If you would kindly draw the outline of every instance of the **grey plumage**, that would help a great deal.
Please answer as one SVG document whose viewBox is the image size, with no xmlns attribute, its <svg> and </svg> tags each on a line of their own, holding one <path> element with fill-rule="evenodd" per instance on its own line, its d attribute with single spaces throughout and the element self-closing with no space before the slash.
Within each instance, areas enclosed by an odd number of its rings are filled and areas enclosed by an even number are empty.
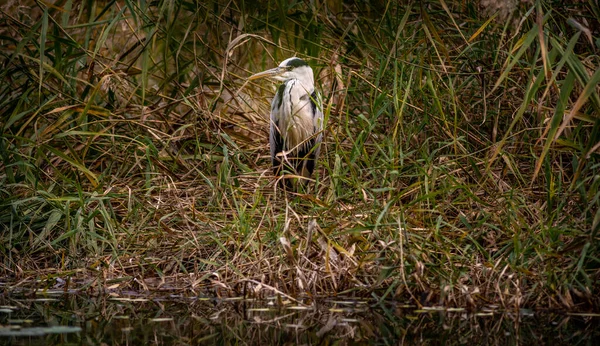
<svg viewBox="0 0 600 346">
<path fill-rule="evenodd" d="M 284 82 L 278 88 L 271 104 L 270 127 L 270 151 L 275 175 L 279 176 L 283 173 L 291 174 L 299 177 L 310 178 L 315 168 L 320 149 L 322 139 L 323 121 L 323 114 L 321 108 L 319 94 L 315 91 L 313 71 L 303 60 L 294 57 L 285 60 L 276 68 L 253 75 L 249 79 L 267 77 Z M 288 181 L 286 185 L 291 188 L 293 184 Z"/>
</svg>

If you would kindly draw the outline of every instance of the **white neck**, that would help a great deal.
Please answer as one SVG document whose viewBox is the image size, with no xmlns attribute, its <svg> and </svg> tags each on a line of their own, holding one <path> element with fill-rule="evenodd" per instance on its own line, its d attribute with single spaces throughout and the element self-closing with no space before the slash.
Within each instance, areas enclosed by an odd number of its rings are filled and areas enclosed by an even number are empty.
<svg viewBox="0 0 600 346">
<path fill-rule="evenodd" d="M 297 68 L 299 70 L 298 73 L 294 73 L 293 78 L 297 80 L 301 83 L 303 87 L 308 93 L 312 93 L 314 90 L 314 79 L 313 72 L 311 68 L 307 66 L 302 66 Z"/>
</svg>

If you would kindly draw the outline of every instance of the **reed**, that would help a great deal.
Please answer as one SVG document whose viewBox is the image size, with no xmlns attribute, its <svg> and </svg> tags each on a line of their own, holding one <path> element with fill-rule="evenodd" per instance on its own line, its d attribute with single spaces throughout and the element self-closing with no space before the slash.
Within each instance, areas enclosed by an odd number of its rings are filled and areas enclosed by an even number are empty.
<svg viewBox="0 0 600 346">
<path fill-rule="evenodd" d="M 578 309 L 599 306 L 599 222 L 600 64 L 598 52 L 600 7 L 594 2 L 561 2 L 425 1 L 415 6 L 379 1 L 349 5 L 342 2 L 204 2 L 157 1 L 77 2 L 66 0 L 52 6 L 36 1 L 2 6 L 0 20 L 0 127 L 0 273 L 9 289 L 60 287 L 100 290 L 175 290 L 190 294 L 269 296 L 275 294 L 285 297 L 346 295 L 454 306 L 544 307 Z M 271 173 L 268 145 L 268 110 L 273 91 L 268 84 L 245 83 L 245 78 L 296 54 L 311 63 L 323 94 L 326 126 L 320 160 L 310 194 L 286 195 L 278 191 Z"/>
</svg>

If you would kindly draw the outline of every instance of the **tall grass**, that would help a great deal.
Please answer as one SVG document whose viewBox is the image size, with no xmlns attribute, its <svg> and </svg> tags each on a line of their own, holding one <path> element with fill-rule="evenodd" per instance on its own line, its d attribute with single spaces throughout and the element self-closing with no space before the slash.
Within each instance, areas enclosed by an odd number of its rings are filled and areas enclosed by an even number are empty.
<svg viewBox="0 0 600 346">
<path fill-rule="evenodd" d="M 0 272 L 13 287 L 51 287 L 65 281 L 77 288 L 203 291 L 207 289 L 221 295 L 332 295 L 339 294 L 408 300 L 421 304 L 559 307 L 598 306 L 600 265 L 599 251 L 599 96 L 598 19 L 600 10 L 594 2 L 531 2 L 509 9 L 493 2 L 428 1 L 413 5 L 380 2 L 350 5 L 339 2 L 192 3 L 175 1 L 143 2 L 75 2 L 67 0 L 50 6 L 40 2 L 3 7 L 1 16 L 0 141 L 0 224 L 2 228 Z M 269 83 L 247 84 L 245 78 L 295 54 L 311 63 L 324 97 L 326 127 L 318 171 L 309 194 L 291 195 L 277 190 L 268 155 L 268 109 L 274 89 Z"/>
</svg>

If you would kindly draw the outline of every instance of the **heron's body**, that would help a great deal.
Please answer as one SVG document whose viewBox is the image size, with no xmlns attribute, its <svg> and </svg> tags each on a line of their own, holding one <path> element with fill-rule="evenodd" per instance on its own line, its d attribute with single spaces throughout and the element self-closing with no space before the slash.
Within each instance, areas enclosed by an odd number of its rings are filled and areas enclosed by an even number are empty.
<svg viewBox="0 0 600 346">
<path fill-rule="evenodd" d="M 275 175 L 286 173 L 302 177 L 309 178 L 313 173 L 319 153 L 322 139 L 323 117 L 318 96 L 315 90 L 313 73 L 311 68 L 302 60 L 298 58 L 289 58 L 281 63 L 277 68 L 253 75 L 250 79 L 269 77 L 284 82 L 279 87 L 271 104 L 270 127 L 270 151 Z"/>
</svg>

